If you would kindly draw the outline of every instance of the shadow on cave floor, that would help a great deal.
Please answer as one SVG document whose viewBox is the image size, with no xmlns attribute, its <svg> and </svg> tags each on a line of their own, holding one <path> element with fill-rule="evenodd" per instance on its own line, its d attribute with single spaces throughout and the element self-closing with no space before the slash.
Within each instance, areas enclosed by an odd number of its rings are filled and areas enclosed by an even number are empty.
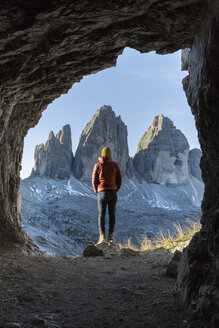
<svg viewBox="0 0 219 328">
<path fill-rule="evenodd" d="M 93 258 L 89 257 L 70 258 L 39 256 L 25 256 L 18 253 L 0 253 L 0 297 L 1 301 L 0 310 L 0 327 L 59 327 L 63 328 L 86 327 L 127 327 L 170 328 L 187 326 L 188 314 L 174 292 L 175 279 L 166 277 L 165 272 L 169 257 L 165 250 L 143 252 L 137 256 L 113 256 L 109 258 L 97 257 Z M 17 323 L 17 325 L 7 326 L 7 323 Z"/>
</svg>

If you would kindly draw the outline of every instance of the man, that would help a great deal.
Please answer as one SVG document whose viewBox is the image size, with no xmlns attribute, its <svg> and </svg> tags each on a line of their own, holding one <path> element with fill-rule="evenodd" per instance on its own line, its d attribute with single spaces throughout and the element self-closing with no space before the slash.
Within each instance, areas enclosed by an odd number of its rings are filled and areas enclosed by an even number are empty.
<svg viewBox="0 0 219 328">
<path fill-rule="evenodd" d="M 101 157 L 98 158 L 99 162 L 95 164 L 93 171 L 92 178 L 92 184 L 94 192 L 97 193 L 98 210 L 99 214 L 98 218 L 99 230 L 99 237 L 98 244 L 106 242 L 105 229 L 105 220 L 106 208 L 108 204 L 109 219 L 109 223 L 108 242 L 115 242 L 113 235 L 115 223 L 115 214 L 117 198 L 117 193 L 121 186 L 122 182 L 122 178 L 121 171 L 118 164 L 112 160 L 111 153 L 111 149 L 107 147 L 102 149 Z"/>
</svg>

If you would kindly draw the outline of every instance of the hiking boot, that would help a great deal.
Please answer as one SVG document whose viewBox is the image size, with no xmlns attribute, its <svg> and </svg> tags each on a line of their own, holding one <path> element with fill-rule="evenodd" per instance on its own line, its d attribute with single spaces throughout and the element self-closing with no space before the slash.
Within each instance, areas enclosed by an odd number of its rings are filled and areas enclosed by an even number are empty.
<svg viewBox="0 0 219 328">
<path fill-rule="evenodd" d="M 99 244 L 107 242 L 106 241 L 106 239 L 105 234 L 101 233 L 99 236 L 99 239 L 96 245 Z"/>
<path fill-rule="evenodd" d="M 108 236 L 108 241 L 112 243 L 115 243 L 115 238 L 113 237 L 113 233 L 109 233 Z"/>
</svg>

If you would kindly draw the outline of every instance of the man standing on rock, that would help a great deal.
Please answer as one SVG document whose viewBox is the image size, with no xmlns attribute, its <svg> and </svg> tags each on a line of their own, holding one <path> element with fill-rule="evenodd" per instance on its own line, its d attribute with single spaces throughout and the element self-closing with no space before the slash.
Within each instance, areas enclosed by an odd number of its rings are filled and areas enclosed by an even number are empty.
<svg viewBox="0 0 219 328">
<path fill-rule="evenodd" d="M 122 182 L 122 178 L 121 171 L 119 166 L 116 162 L 112 161 L 111 153 L 111 149 L 107 147 L 102 149 L 101 157 L 98 158 L 99 162 L 95 164 L 93 171 L 92 178 L 92 184 L 94 192 L 97 193 L 98 210 L 99 214 L 98 218 L 99 230 L 99 237 L 98 244 L 106 242 L 105 229 L 105 220 L 106 208 L 108 204 L 109 220 L 109 225 L 108 242 L 115 242 L 113 235 L 115 223 L 115 216 L 117 197 L 117 193 L 121 186 Z"/>
</svg>

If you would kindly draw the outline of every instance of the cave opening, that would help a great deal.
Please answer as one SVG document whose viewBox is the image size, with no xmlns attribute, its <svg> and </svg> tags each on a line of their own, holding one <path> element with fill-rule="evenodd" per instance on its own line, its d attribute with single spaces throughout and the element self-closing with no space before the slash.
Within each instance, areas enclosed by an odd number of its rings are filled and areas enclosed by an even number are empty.
<svg viewBox="0 0 219 328">
<path fill-rule="evenodd" d="M 201 215 L 200 208 L 203 191 L 201 180 L 194 168 L 190 176 L 185 172 L 191 169 L 188 153 L 193 153 L 192 148 L 199 148 L 194 121 L 186 100 L 181 81 L 185 74 L 181 69 L 181 51 L 169 55 L 159 56 L 154 53 L 142 54 L 135 50 L 128 48 L 118 57 L 116 67 L 110 68 L 85 78 L 74 86 L 68 93 L 55 100 L 44 112 L 37 126 L 30 130 L 25 140 L 21 174 L 21 178 L 30 177 L 27 184 L 25 180 L 21 181 L 20 193 L 23 199 L 22 203 L 23 223 L 25 230 L 29 232 L 39 246 L 49 253 L 60 255 L 68 255 L 79 252 L 89 243 L 95 243 L 96 236 L 91 226 L 93 240 L 85 238 L 75 246 L 72 240 L 80 238 L 81 233 L 73 223 L 75 217 L 80 220 L 81 214 L 70 205 L 68 214 L 66 208 L 64 222 L 59 201 L 58 193 L 62 194 L 63 202 L 66 195 L 71 195 L 73 204 L 79 193 L 79 188 L 72 181 L 67 183 L 66 179 L 70 178 L 69 173 L 63 172 L 64 161 L 68 161 L 71 156 L 62 153 L 64 160 L 60 157 L 59 150 L 52 142 L 46 146 L 45 139 L 49 143 L 48 135 L 58 131 L 67 124 L 72 128 L 69 144 L 70 152 L 73 147 L 73 159 L 79 161 L 76 156 L 79 136 L 100 105 L 107 104 L 111 105 L 115 116 L 120 116 L 123 123 L 127 125 L 128 135 L 123 136 L 127 141 L 123 143 L 118 139 L 119 135 L 112 132 L 113 136 L 107 135 L 100 145 L 97 138 L 103 138 L 102 134 L 114 129 L 115 120 L 111 121 L 112 126 L 107 126 L 105 131 L 101 126 L 99 133 L 85 137 L 93 140 L 84 147 L 91 147 L 97 158 L 87 157 L 86 161 L 93 166 L 97 160 L 103 146 L 112 143 L 119 146 L 115 146 L 116 160 L 122 168 L 125 177 L 133 178 L 138 173 L 137 183 L 148 182 L 154 183 L 161 187 L 156 190 L 146 183 L 145 191 L 140 193 L 143 202 L 141 213 L 133 206 L 133 214 L 128 207 L 126 217 L 134 215 L 138 228 L 133 232 L 124 232 L 117 242 L 125 241 L 130 238 L 140 247 L 142 235 L 152 238 L 161 232 L 165 237 L 170 232 L 176 234 L 175 224 L 180 224 L 185 228 L 188 223 L 187 218 L 194 219 Z M 141 137 L 147 130 L 155 116 L 162 114 L 176 126 L 177 130 L 173 129 L 169 122 L 162 124 L 161 130 L 164 135 L 158 138 L 158 145 L 161 151 L 171 151 L 169 159 L 174 158 L 172 167 L 168 164 L 162 164 L 160 176 L 148 181 L 148 173 L 138 169 L 131 177 L 127 165 L 129 156 L 129 166 L 137 152 L 137 145 Z M 70 175 L 86 181 L 89 189 L 92 172 L 91 167 L 86 178 L 77 176 L 77 167 L 73 167 Z M 35 145 L 43 142 L 47 148 L 48 156 L 37 150 L 38 154 L 33 162 Z M 53 187 L 42 184 L 39 180 L 35 180 L 34 176 L 45 177 L 54 179 Z M 125 212 L 125 202 L 118 213 L 119 231 L 125 224 L 121 210 Z M 180 185 L 174 191 L 182 201 L 175 199 L 169 191 L 175 185 Z M 180 159 L 184 151 L 179 148 L 179 142 L 185 143 L 186 159 Z M 96 217 L 92 217 L 93 225 L 97 224 L 98 209 L 91 205 Z M 156 214 L 149 211 L 151 206 L 156 207 L 158 212 L 160 207 L 161 213 Z M 91 235 L 90 231 L 82 224 L 83 235 Z M 29 208 L 29 201 L 42 209 L 37 211 L 33 207 Z M 62 229 L 62 224 L 66 225 L 63 237 L 57 229 Z M 63 184 L 55 187 L 56 179 L 63 180 Z M 80 201 L 82 207 L 89 207 L 89 201 L 85 206 L 83 197 Z M 111 119 L 111 113 L 109 112 L 103 120 Z M 126 180 L 122 189 L 130 187 Z M 123 192 L 122 199 L 131 196 Z M 160 160 L 157 152 L 157 161 L 166 161 L 165 157 Z M 165 170 L 171 172 L 164 179 Z M 193 164 L 199 166 L 200 151 L 197 162 Z M 181 215 L 179 215 L 180 206 L 184 208 Z M 190 209 L 185 211 L 185 201 Z M 33 168 L 39 160 L 39 168 Z M 179 140 L 177 133 L 183 134 Z M 66 244 L 60 240 L 67 238 Z M 133 204 L 140 201 L 137 197 Z M 142 222 L 137 221 L 142 215 Z M 68 248 L 67 239 L 71 240 Z M 126 164 L 122 163 L 126 156 Z M 163 215 L 163 219 L 159 218 L 159 214 Z M 118 151 L 124 155 L 118 156 Z M 166 140 L 163 145 L 162 137 Z M 45 192 L 46 187 L 51 191 Z M 93 196 L 92 189 L 89 197 Z M 189 197 L 193 205 L 189 204 Z M 54 232 L 54 225 L 58 226 Z M 119 130 L 124 126 L 118 126 Z M 185 187 L 189 180 L 189 186 Z M 120 236 L 120 230 L 116 235 Z"/>
<path fill-rule="evenodd" d="M 128 127 L 128 137 L 129 153 L 132 158 L 135 154 L 138 141 L 142 135 L 149 126 L 154 117 L 162 113 L 173 121 L 177 128 L 181 129 L 188 139 L 191 148 L 200 148 L 193 118 L 184 93 L 181 82 L 186 73 L 181 71 L 181 52 L 163 56 L 156 55 L 155 53 L 141 54 L 134 49 L 126 48 L 118 58 L 116 67 L 107 69 L 96 74 L 85 77 L 78 83 L 74 84 L 72 88 L 67 95 L 63 95 L 48 106 L 47 110 L 43 112 L 42 117 L 36 126 L 28 131 L 28 135 L 25 139 L 21 175 L 22 179 L 28 177 L 34 164 L 33 159 L 35 145 L 41 143 L 46 140 L 50 131 L 57 131 L 66 124 L 70 124 L 72 128 L 72 139 L 73 153 L 75 153 L 81 132 L 96 111 L 101 105 L 108 104 L 116 111 L 117 115 L 121 115 L 125 123 Z"/>
</svg>

